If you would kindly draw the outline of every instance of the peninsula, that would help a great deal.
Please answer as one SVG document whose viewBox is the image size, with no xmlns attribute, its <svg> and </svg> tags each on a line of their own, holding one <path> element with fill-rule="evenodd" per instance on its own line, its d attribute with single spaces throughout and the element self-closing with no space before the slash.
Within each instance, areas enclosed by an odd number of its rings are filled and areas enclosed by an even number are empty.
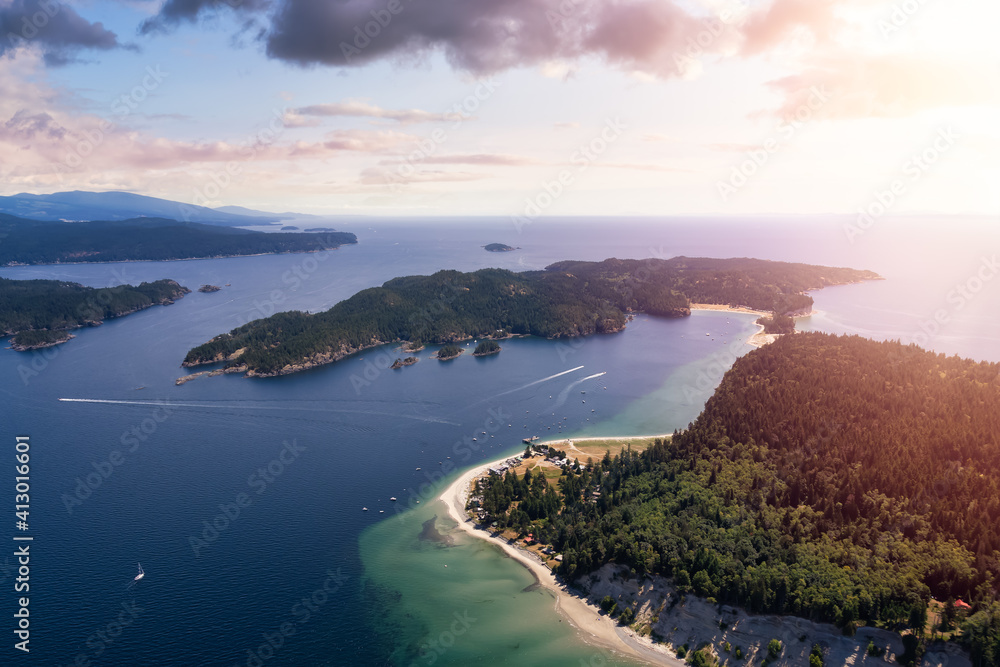
<svg viewBox="0 0 1000 667">
<path fill-rule="evenodd" d="M 694 424 L 643 449 L 593 457 L 579 441 L 528 446 L 524 455 L 465 473 L 442 497 L 464 530 L 522 548 L 515 556 L 560 597 L 559 607 L 595 640 L 662 664 L 720 664 L 733 660 L 836 665 L 890 660 L 902 664 L 995 664 L 1000 652 L 1000 535 L 997 516 L 1000 493 L 1000 364 L 946 357 L 912 346 L 816 332 L 784 337 L 737 360 Z"/>
<path fill-rule="evenodd" d="M 155 305 L 168 305 L 191 291 L 174 281 L 165 279 L 136 286 L 126 285 L 104 288 L 92 288 L 73 283 L 54 280 L 15 280 L 0 278 L 0 331 L 5 336 L 11 336 L 11 349 L 25 351 L 58 345 L 73 338 L 69 330 L 87 326 L 98 326 L 105 320 L 124 316 Z"/>
<path fill-rule="evenodd" d="M 342 245 L 357 243 L 355 235 L 347 232 L 309 233 L 282 232 L 270 233 L 161 218 L 139 218 L 124 220 L 78 222 L 41 221 L 0 214 L 0 234 L 4 235 L 0 250 L 0 266 L 46 264 L 197 259 L 330 250 Z"/>
<path fill-rule="evenodd" d="M 230 367 L 258 377 L 283 375 L 343 359 L 351 354 L 386 343 L 407 342 L 412 345 L 453 343 L 474 338 L 496 338 L 512 334 L 559 338 L 621 331 L 635 312 L 672 318 L 690 316 L 692 302 L 741 306 L 782 314 L 810 309 L 813 300 L 804 292 L 828 286 L 881 278 L 870 271 L 748 259 L 716 259 L 679 257 L 668 260 L 654 259 L 557 262 L 544 270 L 518 273 L 500 269 L 484 269 L 470 273 L 443 270 L 430 276 L 401 277 L 362 291 L 322 313 L 283 312 L 239 327 L 189 351 L 182 366 L 192 367 L 226 361 Z"/>
</svg>

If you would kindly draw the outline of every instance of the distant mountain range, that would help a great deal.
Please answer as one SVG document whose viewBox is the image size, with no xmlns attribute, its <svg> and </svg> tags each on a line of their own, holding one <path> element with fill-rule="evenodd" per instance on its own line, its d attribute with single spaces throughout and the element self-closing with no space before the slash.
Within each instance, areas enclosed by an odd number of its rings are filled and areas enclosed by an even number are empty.
<svg viewBox="0 0 1000 667">
<path fill-rule="evenodd" d="M 225 226 L 247 226 L 276 223 L 293 218 L 299 219 L 313 216 L 293 213 L 273 213 L 236 206 L 226 206 L 215 209 L 125 192 L 96 192 L 73 191 L 41 195 L 23 193 L 10 196 L 0 196 L 0 212 L 23 218 L 48 221 L 90 221 L 97 220 L 112 221 L 148 217 Z"/>
</svg>

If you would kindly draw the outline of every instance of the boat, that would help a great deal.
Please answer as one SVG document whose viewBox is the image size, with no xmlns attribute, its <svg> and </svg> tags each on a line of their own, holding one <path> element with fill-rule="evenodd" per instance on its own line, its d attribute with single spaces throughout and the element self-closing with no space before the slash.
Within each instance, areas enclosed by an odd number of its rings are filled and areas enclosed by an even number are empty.
<svg viewBox="0 0 1000 667">
<path fill-rule="evenodd" d="M 390 497 L 389 501 L 396 502 L 397 500 L 397 498 L 395 497 Z"/>
<path fill-rule="evenodd" d="M 422 469 L 419 467 L 418 467 L 414 470 L 419 471 Z"/>
<path fill-rule="evenodd" d="M 141 562 L 138 565 L 138 574 L 134 577 L 134 581 L 138 581 L 144 578 L 145 574 L 141 566 Z"/>
<path fill-rule="evenodd" d="M 363 507 L 363 511 L 368 511 L 368 508 L 367 507 Z"/>
</svg>

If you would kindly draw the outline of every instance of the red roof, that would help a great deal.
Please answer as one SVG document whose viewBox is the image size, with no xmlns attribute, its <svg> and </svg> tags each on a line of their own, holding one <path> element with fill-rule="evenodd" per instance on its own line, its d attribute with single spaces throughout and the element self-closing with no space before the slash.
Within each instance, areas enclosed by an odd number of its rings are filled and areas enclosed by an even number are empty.
<svg viewBox="0 0 1000 667">
<path fill-rule="evenodd" d="M 971 609 L 971 606 L 960 599 L 955 602 L 954 606 L 959 609 Z"/>
</svg>

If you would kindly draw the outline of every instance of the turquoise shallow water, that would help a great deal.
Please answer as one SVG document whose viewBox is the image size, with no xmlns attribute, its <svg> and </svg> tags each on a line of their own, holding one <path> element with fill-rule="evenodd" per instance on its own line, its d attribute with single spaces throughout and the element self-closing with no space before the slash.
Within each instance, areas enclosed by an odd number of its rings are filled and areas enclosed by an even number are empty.
<svg viewBox="0 0 1000 667">
<path fill-rule="evenodd" d="M 32 437 L 32 612 L 37 629 L 30 657 L 0 657 L 3 665 L 66 665 L 79 658 L 106 665 L 257 665 L 428 664 L 419 647 L 442 635 L 465 609 L 477 619 L 434 664 L 571 664 L 602 659 L 564 627 L 544 592 L 522 590 L 532 582 L 525 570 L 482 543 L 465 537 L 447 549 L 418 538 L 444 480 L 463 467 L 518 451 L 525 433 L 553 437 L 670 432 L 691 422 L 752 329 L 752 316 L 701 312 L 679 321 L 638 316 L 623 333 L 571 342 L 513 339 L 497 357 L 437 362 L 422 351 L 420 364 L 392 373 L 383 367 L 397 352 L 372 350 L 344 362 L 292 376 L 256 382 L 226 375 L 173 386 L 186 350 L 248 319 L 281 309 L 318 310 L 396 275 L 481 267 L 538 268 L 558 259 L 692 255 L 751 256 L 871 268 L 889 278 L 883 282 L 816 292 L 819 313 L 801 326 L 890 338 L 914 333 L 936 308 L 949 308 L 950 321 L 927 342 L 934 350 L 1000 360 L 1000 280 L 987 281 L 960 310 L 948 300 L 949 291 L 978 269 L 983 254 L 999 246 L 996 232 L 955 233 L 960 225 L 925 225 L 926 232 L 882 227 L 848 245 L 835 221 L 806 228 L 777 223 L 695 220 L 623 225 L 545 224 L 515 235 L 508 225 L 357 228 L 362 243 L 336 251 L 322 264 L 294 255 L 183 262 L 5 268 L 2 276 L 61 278 L 96 286 L 169 277 L 194 288 L 203 283 L 232 284 L 216 294 L 192 293 L 172 306 L 154 308 L 83 331 L 67 345 L 28 355 L 0 349 L 0 438 Z M 124 605 L 136 604 L 140 614 L 109 642 L 98 639 Z M 478 247 L 494 240 L 524 247 L 519 253 L 489 254 Z M 291 441 L 304 450 L 285 464 L 274 463 Z M 0 590 L 10 587 L 9 557 L 0 556 Z M 140 586 L 125 591 L 139 561 L 148 573 Z M 241 493 L 251 500 L 234 519 L 225 518 Z M 96 481 L 116 451 L 120 463 Z M 276 640 L 274 633 L 288 623 L 294 634 Z M 424 499 L 412 514 L 404 512 L 411 499 Z"/>
<path fill-rule="evenodd" d="M 392 664 L 408 665 L 531 664 L 576 667 L 583 665 L 633 665 L 623 657 L 582 643 L 575 630 L 554 611 L 554 595 L 536 585 L 533 577 L 524 567 L 502 554 L 498 548 L 453 528 L 442 503 L 433 503 L 371 527 L 361 536 L 361 553 L 369 578 L 366 583 L 367 608 L 392 651 L 388 657 Z M 449 543 L 420 537 L 426 521 L 433 521 Z"/>
</svg>

